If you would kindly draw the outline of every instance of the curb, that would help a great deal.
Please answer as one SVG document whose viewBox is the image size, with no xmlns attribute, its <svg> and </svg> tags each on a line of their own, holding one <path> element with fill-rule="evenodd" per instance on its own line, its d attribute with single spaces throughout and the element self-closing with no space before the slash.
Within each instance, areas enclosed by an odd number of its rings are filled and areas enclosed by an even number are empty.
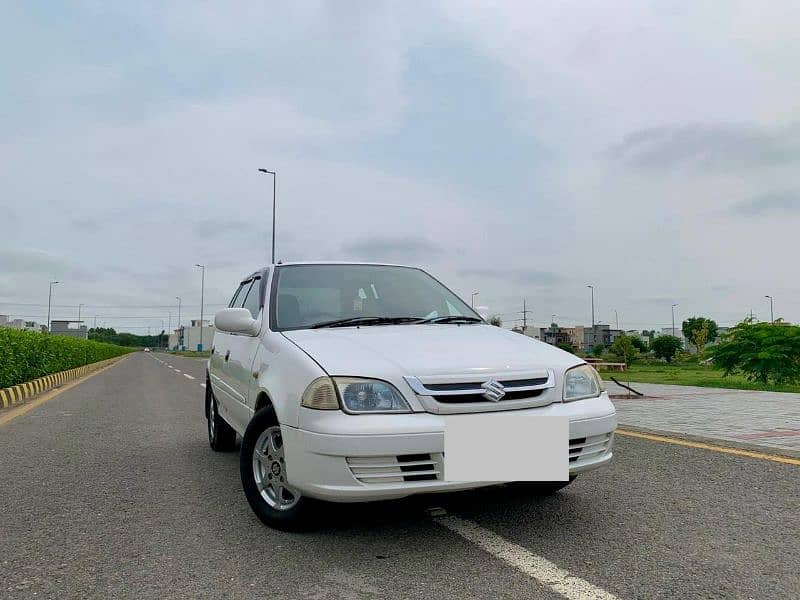
<svg viewBox="0 0 800 600">
<path fill-rule="evenodd" d="M 707 444 L 735 450 L 740 450 L 787 458 L 800 459 L 800 452 L 789 448 L 780 448 L 744 442 L 734 441 L 722 438 L 718 438 L 660 429 L 647 428 L 619 423 L 618 429 L 625 431 L 669 437 L 687 441 Z"/>
<path fill-rule="evenodd" d="M 59 387 L 64 384 L 124 358 L 127 354 L 120 356 L 89 364 L 42 377 L 7 388 L 0 389 L 0 410 L 21 404 L 25 401 L 41 393 Z"/>
</svg>

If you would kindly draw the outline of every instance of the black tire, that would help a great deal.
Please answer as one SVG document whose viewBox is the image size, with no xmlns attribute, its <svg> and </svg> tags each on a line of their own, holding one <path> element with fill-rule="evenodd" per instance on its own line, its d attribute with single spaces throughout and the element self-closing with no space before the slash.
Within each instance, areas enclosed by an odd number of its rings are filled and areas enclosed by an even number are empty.
<svg viewBox="0 0 800 600">
<path fill-rule="evenodd" d="M 519 482 L 520 485 L 524 486 L 526 490 L 537 496 L 548 496 L 553 494 L 569 485 L 576 479 L 577 475 L 570 475 L 569 481 L 543 482 Z"/>
<path fill-rule="evenodd" d="M 265 436 L 269 437 L 269 429 L 279 437 L 279 423 L 272 406 L 268 405 L 257 412 L 250 421 L 242 440 L 240 455 L 240 474 L 244 492 L 249 503 L 256 516 L 265 524 L 273 528 L 286 531 L 296 531 L 305 529 L 311 524 L 310 511 L 311 499 L 303 497 L 289 486 L 289 490 L 282 492 L 291 496 L 293 504 L 281 510 L 270 505 L 265 497 L 270 495 L 272 490 L 265 490 L 263 495 L 256 478 L 256 466 L 253 461 L 257 443 Z M 272 469 L 265 465 L 266 461 L 261 462 L 260 473 L 264 473 L 271 478 L 276 471 L 285 479 L 286 463 L 278 458 L 280 466 Z M 280 451 L 282 459 L 282 438 L 280 438 Z"/>
<path fill-rule="evenodd" d="M 209 444 L 212 449 L 218 452 L 229 452 L 235 449 L 236 434 L 235 430 L 220 416 L 217 406 L 210 384 L 207 379 L 206 386 L 206 407 L 207 427 Z"/>
</svg>

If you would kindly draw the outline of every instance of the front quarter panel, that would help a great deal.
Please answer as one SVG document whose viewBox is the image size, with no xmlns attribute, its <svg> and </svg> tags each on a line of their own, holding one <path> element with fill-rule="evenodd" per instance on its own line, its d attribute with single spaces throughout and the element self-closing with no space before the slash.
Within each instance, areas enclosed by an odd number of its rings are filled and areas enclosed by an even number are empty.
<svg viewBox="0 0 800 600">
<path fill-rule="evenodd" d="M 308 385 L 315 379 L 327 373 L 300 348 L 279 332 L 266 331 L 256 354 L 253 370 L 258 373 L 256 392 L 254 398 L 261 392 L 266 393 L 273 405 L 280 424 L 292 427 L 298 427 L 300 404 L 302 395 Z M 250 406 L 255 408 L 255 400 Z"/>
</svg>

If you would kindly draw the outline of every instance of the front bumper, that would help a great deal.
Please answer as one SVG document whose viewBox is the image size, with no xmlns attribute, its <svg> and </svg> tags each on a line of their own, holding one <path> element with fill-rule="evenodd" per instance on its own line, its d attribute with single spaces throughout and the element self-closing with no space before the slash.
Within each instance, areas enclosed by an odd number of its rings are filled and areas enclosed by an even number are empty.
<svg viewBox="0 0 800 600">
<path fill-rule="evenodd" d="M 289 482 L 307 496 L 329 501 L 352 502 L 405 497 L 413 494 L 465 490 L 495 484 L 470 482 L 445 482 L 442 478 L 442 454 L 444 446 L 444 417 L 427 413 L 396 415 L 355 415 L 303 409 L 299 428 L 281 426 Z M 617 421 L 613 405 L 604 392 L 599 398 L 568 403 L 555 403 L 545 407 L 514 411 L 519 415 L 567 416 L 570 420 L 570 475 L 591 470 L 609 463 L 612 458 L 613 434 Z M 364 464 L 391 465 L 384 468 L 355 466 Z M 413 467 L 403 466 L 415 462 Z"/>
</svg>

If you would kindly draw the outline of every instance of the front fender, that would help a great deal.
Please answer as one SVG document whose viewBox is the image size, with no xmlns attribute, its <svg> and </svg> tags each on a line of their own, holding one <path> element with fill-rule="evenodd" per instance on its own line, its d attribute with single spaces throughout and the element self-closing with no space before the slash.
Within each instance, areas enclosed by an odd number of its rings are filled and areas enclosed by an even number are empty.
<svg viewBox="0 0 800 600">
<path fill-rule="evenodd" d="M 280 424 L 294 427 L 298 426 L 300 404 L 303 392 L 314 379 L 328 374 L 300 348 L 280 333 L 268 331 L 257 351 L 252 370 L 258 374 L 256 388 L 253 392 L 250 403 L 252 408 L 255 408 L 257 396 L 261 393 L 266 394 L 274 408 Z"/>
</svg>

